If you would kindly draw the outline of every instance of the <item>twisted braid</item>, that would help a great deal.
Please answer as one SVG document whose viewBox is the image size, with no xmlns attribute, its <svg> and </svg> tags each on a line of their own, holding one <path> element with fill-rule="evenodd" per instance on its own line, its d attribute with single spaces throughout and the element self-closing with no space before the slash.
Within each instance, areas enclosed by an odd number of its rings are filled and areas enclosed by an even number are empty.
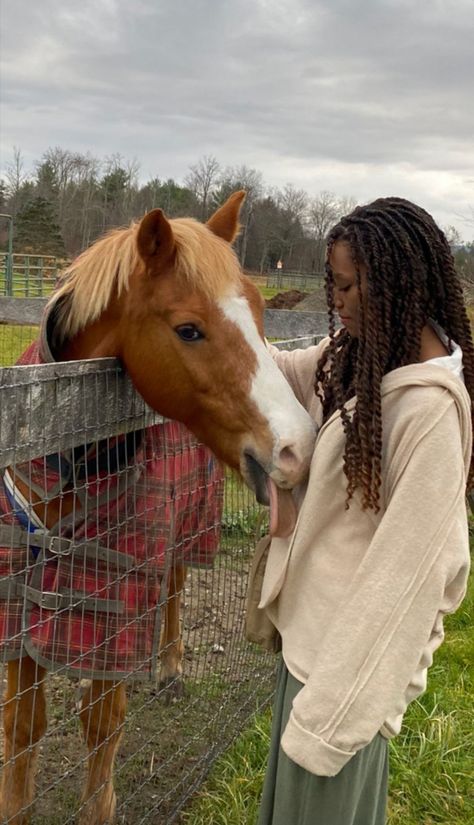
<svg viewBox="0 0 474 825">
<path fill-rule="evenodd" d="M 332 229 L 328 237 L 326 279 L 330 342 L 318 366 L 315 378 L 315 390 L 322 403 L 324 422 L 339 409 L 346 439 L 342 465 L 347 479 L 347 507 L 357 487 L 361 492 L 363 508 L 379 509 L 382 442 L 381 381 L 386 372 L 419 360 L 422 330 L 430 317 L 446 331 L 450 351 L 455 340 L 463 351 L 464 379 L 470 397 L 474 400 L 474 348 L 461 286 L 447 240 L 430 215 L 420 207 L 401 198 L 381 198 L 366 206 L 357 207 Z M 333 275 L 329 261 L 334 244 L 339 241 L 347 242 L 355 266 L 361 311 L 358 338 L 352 338 L 346 330 L 336 330 Z M 362 300 L 360 266 L 367 268 L 367 288 L 366 311 Z M 354 414 L 349 414 L 345 404 L 356 395 Z M 471 458 L 468 490 L 474 482 L 474 462 Z"/>
</svg>

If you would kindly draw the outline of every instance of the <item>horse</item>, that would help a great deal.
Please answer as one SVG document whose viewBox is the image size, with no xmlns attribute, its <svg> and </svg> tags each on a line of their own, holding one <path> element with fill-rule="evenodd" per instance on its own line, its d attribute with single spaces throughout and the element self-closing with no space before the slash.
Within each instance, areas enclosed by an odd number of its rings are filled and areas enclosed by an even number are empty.
<svg viewBox="0 0 474 825">
<path fill-rule="evenodd" d="M 290 490 L 307 475 L 315 438 L 314 426 L 270 356 L 263 337 L 263 302 L 257 289 L 242 272 L 232 246 L 239 229 L 239 212 L 246 193 L 237 191 L 203 224 L 191 218 L 168 219 L 160 209 L 154 209 L 129 227 L 111 231 L 82 253 L 62 276 L 46 309 L 48 333 L 56 361 L 112 357 L 119 359 L 137 391 L 154 411 L 182 423 L 225 464 L 237 471 L 263 504 L 272 504 L 271 529 L 278 531 L 278 504 L 284 512 Z M 9 662 L 4 707 L 4 766 L 0 792 L 0 817 L 13 825 L 27 825 L 33 802 L 38 745 L 47 728 L 44 683 L 47 669 L 24 649 Z M 79 818 L 81 825 L 103 825 L 114 822 L 116 803 L 113 767 L 124 725 L 126 699 L 124 683 L 112 672 L 91 679 L 82 697 L 79 715 L 88 749 L 87 773 Z M 97 568 L 108 570 L 111 552 L 123 580 L 130 567 L 130 546 L 118 543 L 114 550 L 101 548 L 96 535 L 78 537 L 74 522 L 83 507 L 72 481 L 42 498 L 25 475 L 16 478 L 17 495 L 23 497 L 29 513 L 29 529 L 35 519 L 43 536 L 44 568 L 72 553 L 92 554 Z M 182 653 L 179 631 L 178 597 L 185 579 L 184 563 L 177 561 L 169 578 L 169 606 L 161 639 L 164 681 L 171 681 L 180 673 Z M 65 538 L 56 529 L 61 519 L 70 524 Z M 20 538 L 19 542 L 29 554 L 34 538 Z M 137 455 L 142 447 L 127 441 L 126 448 Z M 109 593 L 107 611 L 113 614 Z M 100 489 L 100 471 L 94 481 Z M 104 592 L 110 593 L 105 579 Z"/>
</svg>

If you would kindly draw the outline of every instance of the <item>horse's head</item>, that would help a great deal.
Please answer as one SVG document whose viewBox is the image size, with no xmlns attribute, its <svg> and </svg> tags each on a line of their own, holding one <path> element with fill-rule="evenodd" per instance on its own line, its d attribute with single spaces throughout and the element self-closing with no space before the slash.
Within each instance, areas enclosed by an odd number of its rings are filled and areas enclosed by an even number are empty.
<svg viewBox="0 0 474 825">
<path fill-rule="evenodd" d="M 182 421 L 227 464 L 238 469 L 263 503 L 276 497 L 275 486 L 290 489 L 307 475 L 315 434 L 313 422 L 298 401 L 268 352 L 263 339 L 263 303 L 257 288 L 244 276 L 231 245 L 239 229 L 238 219 L 244 192 L 234 194 L 204 225 L 187 218 L 168 220 L 159 209 L 149 212 L 138 225 L 112 233 L 82 255 L 69 271 L 57 296 L 74 300 L 63 300 L 61 331 L 67 351 L 62 357 L 71 358 L 119 355 L 139 392 L 151 407 L 166 416 Z"/>
<path fill-rule="evenodd" d="M 225 462 L 240 471 L 262 501 L 268 502 L 266 478 L 270 477 L 280 487 L 291 488 L 307 474 L 314 443 L 314 426 L 309 416 L 299 403 L 267 350 L 263 338 L 263 302 L 257 289 L 242 273 L 231 245 L 238 230 L 238 216 L 244 193 L 235 194 L 203 225 L 189 219 L 167 220 L 160 210 L 154 210 L 144 217 L 137 232 L 137 245 L 142 263 L 136 270 L 126 298 L 123 316 L 125 323 L 121 354 L 126 368 L 143 397 L 154 408 L 169 417 L 181 420 Z"/>
</svg>

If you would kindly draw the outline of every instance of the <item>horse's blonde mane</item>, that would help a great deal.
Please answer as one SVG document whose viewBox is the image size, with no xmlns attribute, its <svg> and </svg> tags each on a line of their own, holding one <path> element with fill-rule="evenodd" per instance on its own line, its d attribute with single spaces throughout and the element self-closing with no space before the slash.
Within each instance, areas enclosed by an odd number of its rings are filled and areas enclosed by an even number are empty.
<svg viewBox="0 0 474 825">
<path fill-rule="evenodd" d="M 50 300 L 58 306 L 57 317 L 57 330 L 58 342 L 71 337 L 98 319 L 108 306 L 114 294 L 119 296 L 129 288 L 130 277 L 141 261 L 136 244 L 139 223 L 135 222 L 126 228 L 112 230 L 79 255 L 75 260 L 62 274 L 58 286 Z M 213 234 L 202 224 L 191 218 L 178 218 L 170 220 L 176 247 L 175 275 L 213 300 L 236 287 L 240 280 L 240 270 L 236 256 L 230 252 L 228 244 Z"/>
</svg>

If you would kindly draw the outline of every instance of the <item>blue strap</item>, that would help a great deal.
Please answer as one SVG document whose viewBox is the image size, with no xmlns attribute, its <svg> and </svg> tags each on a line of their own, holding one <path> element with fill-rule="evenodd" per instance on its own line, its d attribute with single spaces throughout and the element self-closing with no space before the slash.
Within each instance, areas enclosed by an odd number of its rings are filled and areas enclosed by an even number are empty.
<svg viewBox="0 0 474 825">
<path fill-rule="evenodd" d="M 21 507 L 5 483 L 4 486 L 4 490 L 12 508 L 12 511 L 19 524 L 31 534 L 36 532 L 41 529 L 33 524 L 30 520 L 27 514 Z M 37 558 L 41 548 L 30 544 L 29 546 L 34 558 Z"/>
</svg>

